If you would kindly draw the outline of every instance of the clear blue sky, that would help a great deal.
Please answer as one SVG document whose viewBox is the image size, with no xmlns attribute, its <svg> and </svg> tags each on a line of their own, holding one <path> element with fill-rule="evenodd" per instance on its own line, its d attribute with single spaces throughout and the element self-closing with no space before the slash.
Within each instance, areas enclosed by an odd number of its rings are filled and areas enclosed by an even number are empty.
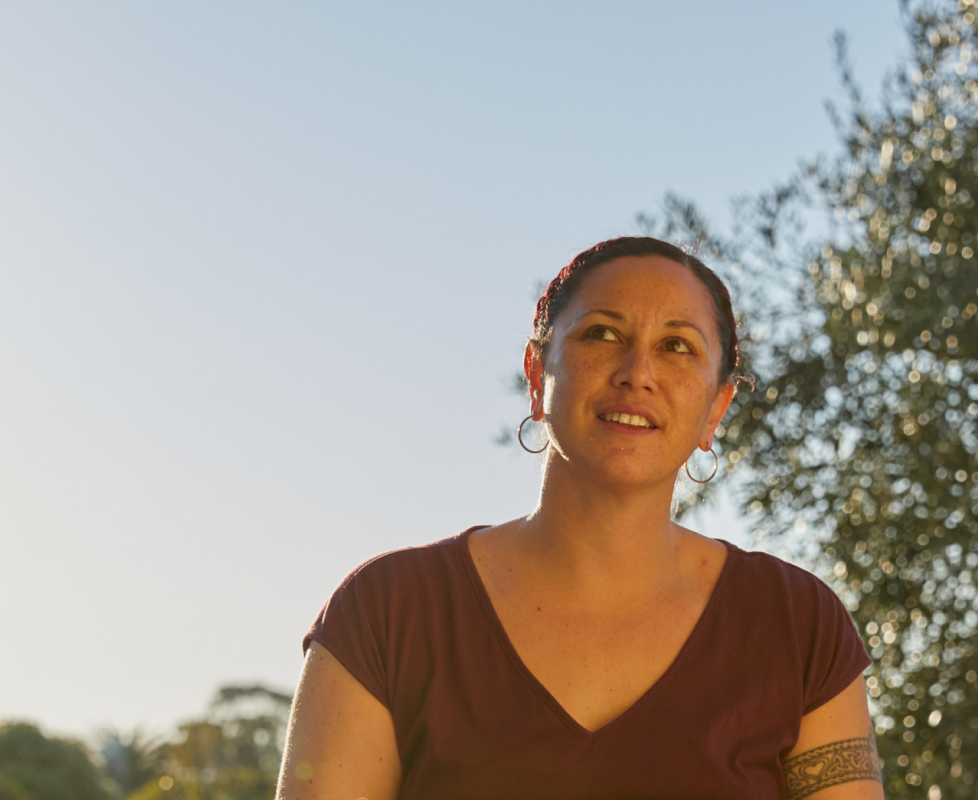
<svg viewBox="0 0 978 800">
<path fill-rule="evenodd" d="M 634 232 L 635 213 L 655 210 L 666 190 L 687 195 L 720 221 L 732 196 L 765 188 L 805 158 L 836 149 L 823 101 L 839 97 L 829 39 L 840 25 L 851 34 L 857 74 L 871 98 L 903 47 L 896 0 L 784 2 L 494 2 L 490 3 L 124 2 L 37 2 L 0 7 L 0 547 L 0 719 L 30 718 L 54 731 L 87 734 L 98 725 L 166 727 L 200 711 L 219 682 L 256 680 L 291 689 L 301 664 L 300 637 L 341 577 L 369 555 L 527 513 L 534 504 L 540 474 L 535 460 L 491 443 L 501 426 L 518 424 L 525 405 L 503 387 L 519 363 L 537 286 L 579 250 L 606 236 Z M 731 539 L 737 522 L 719 513 L 704 532 Z"/>
</svg>

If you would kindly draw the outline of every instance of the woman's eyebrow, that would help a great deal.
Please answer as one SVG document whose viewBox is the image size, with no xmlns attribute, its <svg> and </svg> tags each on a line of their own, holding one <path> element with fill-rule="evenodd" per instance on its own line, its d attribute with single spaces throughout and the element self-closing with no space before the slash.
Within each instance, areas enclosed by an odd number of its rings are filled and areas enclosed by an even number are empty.
<svg viewBox="0 0 978 800">
<path fill-rule="evenodd" d="M 672 328 L 692 328 L 697 332 L 704 341 L 709 341 L 701 328 L 692 322 L 687 320 L 678 319 L 676 320 L 670 320 L 665 323 L 665 327 Z"/>
<path fill-rule="evenodd" d="M 575 321 L 575 323 L 587 316 L 594 314 L 600 314 L 624 322 L 625 318 L 621 313 L 611 310 L 601 309 L 591 309 L 582 313 Z"/>
<path fill-rule="evenodd" d="M 690 328 L 696 331 L 704 341 L 708 341 L 707 336 L 701 328 L 690 320 L 682 319 L 675 319 L 664 322 L 664 326 L 668 328 Z M 616 311 L 605 309 L 590 309 L 581 314 L 574 323 L 588 316 L 594 314 L 599 314 L 616 320 L 623 321 L 626 319 L 624 315 Z"/>
</svg>

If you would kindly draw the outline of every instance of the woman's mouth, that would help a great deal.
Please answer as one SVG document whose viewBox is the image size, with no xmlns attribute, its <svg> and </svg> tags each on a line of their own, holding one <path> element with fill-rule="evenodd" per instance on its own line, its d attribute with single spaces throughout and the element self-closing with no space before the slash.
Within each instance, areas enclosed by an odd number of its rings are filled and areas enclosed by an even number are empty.
<svg viewBox="0 0 978 800">
<path fill-rule="evenodd" d="M 608 414 L 602 414 L 598 415 L 599 419 L 606 421 L 643 428 L 656 428 L 646 417 L 634 414 L 627 414 L 619 412 L 613 412 Z"/>
</svg>

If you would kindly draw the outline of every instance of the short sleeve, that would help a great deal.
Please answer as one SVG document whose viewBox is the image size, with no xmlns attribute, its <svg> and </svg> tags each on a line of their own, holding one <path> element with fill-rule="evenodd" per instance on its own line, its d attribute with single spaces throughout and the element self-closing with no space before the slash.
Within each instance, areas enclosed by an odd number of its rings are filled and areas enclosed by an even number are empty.
<svg viewBox="0 0 978 800">
<path fill-rule="evenodd" d="M 386 644 L 388 640 L 389 600 L 386 583 L 378 573 L 376 559 L 359 567 L 342 582 L 316 618 L 303 640 L 303 652 L 307 651 L 313 640 L 325 648 L 374 696 L 387 707 L 391 706 L 388 688 L 388 661 Z"/>
<path fill-rule="evenodd" d="M 853 682 L 871 663 L 855 624 L 843 604 L 830 588 L 817 578 L 811 577 L 812 587 L 809 591 L 813 627 L 810 633 L 804 680 L 803 713 L 807 714 L 831 700 Z"/>
</svg>

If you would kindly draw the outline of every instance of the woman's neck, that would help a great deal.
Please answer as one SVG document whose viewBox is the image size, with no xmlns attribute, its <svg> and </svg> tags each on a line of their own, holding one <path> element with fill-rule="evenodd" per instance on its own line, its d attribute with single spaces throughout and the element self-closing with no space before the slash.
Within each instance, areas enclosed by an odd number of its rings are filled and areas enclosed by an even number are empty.
<svg viewBox="0 0 978 800">
<path fill-rule="evenodd" d="M 630 585 L 647 586 L 651 583 L 663 584 L 680 566 L 691 534 L 671 520 L 672 485 L 635 487 L 609 486 L 581 479 L 566 468 L 547 469 L 538 506 L 520 525 L 527 549 L 546 563 L 551 574 L 581 588 L 591 585 L 597 590 L 613 585 L 627 592 Z"/>
</svg>

